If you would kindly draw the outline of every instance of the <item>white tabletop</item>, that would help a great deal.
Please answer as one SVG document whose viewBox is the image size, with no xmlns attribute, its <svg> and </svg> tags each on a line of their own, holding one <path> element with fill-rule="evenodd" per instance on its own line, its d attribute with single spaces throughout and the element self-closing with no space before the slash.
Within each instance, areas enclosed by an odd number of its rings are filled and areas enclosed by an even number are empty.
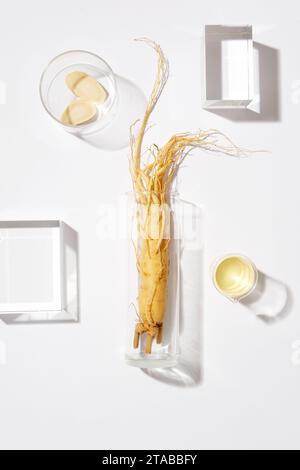
<svg viewBox="0 0 300 470">
<path fill-rule="evenodd" d="M 34 325 L 0 325 L 0 448 L 18 448 L 179 449 L 300 448 L 299 427 L 300 347 L 299 246 L 300 160 L 298 140 L 300 104 L 299 29 L 300 11 L 294 2 L 257 1 L 245 2 L 212 0 L 208 2 L 171 0 L 144 2 L 136 0 L 102 2 L 98 0 L 71 0 L 44 2 L 10 0 L 0 6 L 0 76 L 2 91 L 6 83 L 6 104 L 0 104 L 0 180 L 0 218 L 26 219 L 34 216 L 62 218 L 80 233 L 81 322 L 76 324 Z M 163 144 L 174 132 L 213 127 L 220 129 L 243 147 L 265 149 L 271 152 L 239 160 L 193 152 L 180 173 L 180 194 L 184 199 L 204 207 L 205 237 L 203 291 L 199 311 L 199 327 L 201 331 L 201 381 L 193 387 L 174 386 L 125 365 L 122 354 L 125 305 L 122 294 L 124 268 L 118 239 L 100 239 L 99 226 L 105 205 L 114 206 L 129 188 L 128 149 L 113 149 L 111 135 L 104 135 L 101 150 L 66 133 L 46 115 L 40 103 L 38 85 L 41 72 L 49 60 L 64 50 L 83 49 L 97 53 L 108 61 L 117 75 L 133 82 L 130 89 L 143 109 L 142 92 L 148 95 L 154 77 L 155 61 L 152 51 L 132 40 L 141 36 L 152 38 L 161 44 L 170 62 L 170 79 L 152 120 L 155 125 L 149 132 L 148 141 Z M 268 99 L 262 116 L 211 113 L 201 108 L 200 81 L 201 77 L 200 44 L 203 24 L 253 24 L 255 42 L 265 46 L 265 93 L 278 80 L 280 93 Z M 242 305 L 233 305 L 216 292 L 210 280 L 210 265 L 217 256 L 232 251 L 246 253 L 261 271 L 288 286 L 290 299 L 287 315 L 272 325 L 262 321 Z M 278 77 L 275 72 L 277 58 L 279 63 Z M 128 106 L 128 113 L 138 112 Z"/>
</svg>

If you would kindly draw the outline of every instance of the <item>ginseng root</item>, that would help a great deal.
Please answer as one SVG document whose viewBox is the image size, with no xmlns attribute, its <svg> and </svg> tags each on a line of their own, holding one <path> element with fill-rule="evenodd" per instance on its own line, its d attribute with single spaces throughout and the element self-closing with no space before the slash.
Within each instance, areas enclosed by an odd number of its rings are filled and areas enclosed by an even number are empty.
<svg viewBox="0 0 300 470">
<path fill-rule="evenodd" d="M 147 334 L 145 352 L 150 354 L 152 347 L 152 342 L 155 337 L 157 344 L 162 342 L 162 331 L 167 299 L 167 288 L 169 265 L 169 252 L 167 248 L 167 240 L 157 251 L 157 242 L 154 240 L 143 240 L 140 258 L 139 273 L 139 293 L 138 304 L 139 308 L 140 322 L 136 325 L 134 343 L 134 347 L 137 348 L 139 344 L 139 339 L 141 334 Z"/>
<path fill-rule="evenodd" d="M 133 346 L 139 348 L 141 336 L 146 335 L 144 351 L 147 355 L 151 353 L 154 338 L 159 345 L 163 340 L 163 327 L 166 311 L 168 292 L 169 262 L 171 237 L 168 219 L 170 204 L 170 194 L 174 179 L 181 164 L 192 148 L 198 147 L 204 150 L 236 156 L 240 156 L 243 152 L 219 131 L 213 129 L 206 131 L 200 130 L 194 133 L 184 133 L 175 135 L 162 147 L 152 146 L 148 152 L 151 158 L 144 162 L 142 158 L 142 146 L 149 119 L 167 82 L 169 70 L 168 62 L 161 49 L 157 44 L 146 39 L 139 39 L 153 47 L 157 54 L 158 62 L 156 78 L 142 122 L 134 123 L 131 129 L 131 146 L 130 167 L 135 196 L 138 206 L 137 222 L 138 236 L 136 252 L 139 275 L 138 309 L 139 320 L 135 328 Z M 139 124 L 134 136 L 134 129 Z"/>
</svg>

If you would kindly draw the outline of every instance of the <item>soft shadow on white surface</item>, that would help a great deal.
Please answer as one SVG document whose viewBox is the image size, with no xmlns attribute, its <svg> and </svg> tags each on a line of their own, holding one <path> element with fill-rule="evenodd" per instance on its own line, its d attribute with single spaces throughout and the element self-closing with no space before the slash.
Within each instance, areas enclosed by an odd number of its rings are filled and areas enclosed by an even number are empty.
<svg viewBox="0 0 300 470">
<path fill-rule="evenodd" d="M 279 321 L 287 317 L 290 313 L 292 309 L 293 303 L 292 295 L 288 287 L 284 283 L 269 276 L 259 271 L 258 276 L 258 282 L 254 291 L 247 297 L 240 302 L 260 319 L 266 323 L 271 324 Z"/>
<path fill-rule="evenodd" d="M 203 343 L 203 245 L 203 214 L 200 208 L 188 202 L 180 201 L 186 209 L 183 209 L 182 228 L 181 252 L 180 309 L 180 336 L 179 340 L 180 350 L 180 357 L 177 366 L 171 368 L 151 369 L 143 369 L 143 372 L 155 379 L 170 385 L 186 387 L 196 386 L 202 383 L 202 363 L 203 355 L 202 351 Z M 192 237 L 190 236 L 193 231 Z"/>
<path fill-rule="evenodd" d="M 254 78 L 255 98 L 248 108 L 244 109 L 206 109 L 210 112 L 233 121 L 240 121 L 249 122 L 253 121 L 270 122 L 276 122 L 281 120 L 281 100 L 280 85 L 281 81 L 280 62 L 280 51 L 276 49 L 254 41 Z"/>
<path fill-rule="evenodd" d="M 146 105 L 146 97 L 137 85 L 127 79 L 117 75 L 116 78 L 116 83 L 118 94 L 118 101 L 115 118 L 102 130 L 97 133 L 89 135 L 77 135 L 80 139 L 97 148 L 104 150 L 120 150 L 129 146 L 130 140 L 129 141 L 130 127 L 131 125 L 144 114 Z"/>
</svg>

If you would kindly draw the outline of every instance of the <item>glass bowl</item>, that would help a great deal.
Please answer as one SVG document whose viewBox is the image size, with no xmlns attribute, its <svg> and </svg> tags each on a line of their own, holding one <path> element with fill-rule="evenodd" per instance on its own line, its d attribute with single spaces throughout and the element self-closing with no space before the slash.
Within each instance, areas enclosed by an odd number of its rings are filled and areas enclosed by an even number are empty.
<svg viewBox="0 0 300 470">
<path fill-rule="evenodd" d="M 95 54 L 81 50 L 71 50 L 63 53 L 53 58 L 42 74 L 40 82 L 40 95 L 42 103 L 47 113 L 67 131 L 76 134 L 90 134 L 98 132 L 109 124 L 114 117 L 116 112 L 117 93 L 115 76 L 110 66 L 101 58 Z M 93 119 L 85 123 L 78 125 L 73 125 L 63 124 L 60 119 L 64 111 L 71 102 L 78 99 L 67 86 L 65 82 L 65 78 L 69 73 L 74 71 L 78 71 L 86 73 L 94 78 L 104 87 L 107 92 L 108 96 L 106 100 L 103 104 L 97 106 L 97 114 Z"/>
</svg>

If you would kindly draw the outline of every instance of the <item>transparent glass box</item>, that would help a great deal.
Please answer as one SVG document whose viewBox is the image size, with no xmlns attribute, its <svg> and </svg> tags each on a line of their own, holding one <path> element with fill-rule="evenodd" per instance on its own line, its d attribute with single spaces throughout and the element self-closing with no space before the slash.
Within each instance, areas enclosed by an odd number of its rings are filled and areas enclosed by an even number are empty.
<svg viewBox="0 0 300 470">
<path fill-rule="evenodd" d="M 253 37 L 252 26 L 239 26 L 205 25 L 202 49 L 202 68 L 203 72 L 202 81 L 202 102 L 203 108 L 228 109 L 234 109 L 247 108 L 251 103 L 254 98 L 254 77 L 253 54 Z"/>
<path fill-rule="evenodd" d="M 0 319 L 8 323 L 75 321 L 79 321 L 79 268 L 78 233 L 62 221 L 52 221 L 0 221 Z"/>
</svg>

